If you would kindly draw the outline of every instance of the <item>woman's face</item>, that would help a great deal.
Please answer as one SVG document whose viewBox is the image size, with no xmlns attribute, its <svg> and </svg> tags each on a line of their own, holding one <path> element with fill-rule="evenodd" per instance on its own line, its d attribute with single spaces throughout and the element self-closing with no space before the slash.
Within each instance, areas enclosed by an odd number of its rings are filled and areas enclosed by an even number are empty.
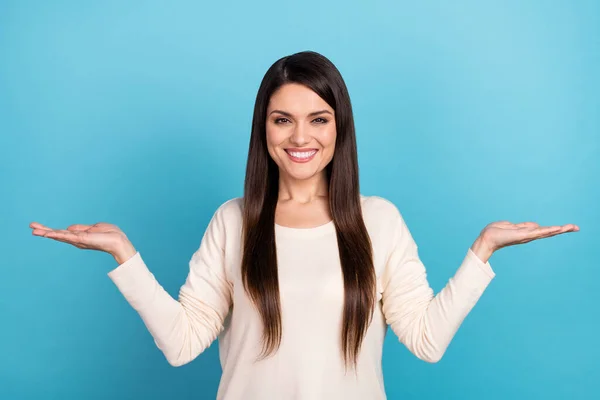
<svg viewBox="0 0 600 400">
<path fill-rule="evenodd" d="M 267 110 L 266 133 L 268 152 L 279 168 L 280 174 L 284 174 L 291 178 L 302 180 L 311 178 L 320 174 L 331 160 L 334 152 L 336 137 L 335 112 L 325 101 L 309 88 L 300 84 L 290 83 L 284 85 L 272 94 Z"/>
</svg>

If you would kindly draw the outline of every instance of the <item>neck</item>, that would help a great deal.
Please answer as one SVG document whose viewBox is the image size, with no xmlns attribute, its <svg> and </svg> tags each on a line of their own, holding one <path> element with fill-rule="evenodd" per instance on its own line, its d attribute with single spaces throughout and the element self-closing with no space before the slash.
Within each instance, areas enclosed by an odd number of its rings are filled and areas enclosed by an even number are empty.
<svg viewBox="0 0 600 400">
<path fill-rule="evenodd" d="M 328 183 L 326 177 L 326 172 L 322 171 L 321 173 L 308 179 L 299 180 L 280 173 L 279 182 L 279 188 L 278 199 L 281 201 L 286 201 L 291 200 L 300 203 L 309 203 L 317 199 L 321 199 L 328 196 Z"/>
</svg>

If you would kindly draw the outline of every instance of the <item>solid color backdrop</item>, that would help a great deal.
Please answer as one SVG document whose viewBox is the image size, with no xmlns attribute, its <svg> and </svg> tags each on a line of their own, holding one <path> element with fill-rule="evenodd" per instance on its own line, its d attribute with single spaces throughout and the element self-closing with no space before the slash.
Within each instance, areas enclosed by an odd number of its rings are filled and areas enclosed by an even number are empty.
<svg viewBox="0 0 600 400">
<path fill-rule="evenodd" d="M 500 250 L 489 261 L 498 275 L 462 326 L 441 362 L 429 365 L 410 354 L 389 330 L 384 352 L 385 382 L 389 399 L 584 399 L 600 397 L 599 303 L 600 171 L 600 4 L 596 1 L 438 1 L 428 2 L 262 1 L 247 2 L 155 1 L 0 1 L 0 180 L 1 186 L 0 399 L 212 399 L 221 376 L 216 344 L 190 364 L 179 368 L 169 366 L 142 323 L 105 274 L 117 265 L 111 256 L 32 236 L 28 224 L 34 220 L 60 229 L 74 223 L 112 222 L 126 232 L 164 288 L 175 297 L 210 218 L 221 202 L 241 195 L 254 99 L 265 70 L 281 56 L 308 49 L 323 53 L 337 65 L 349 86 L 357 129 L 362 194 L 384 196 L 399 206 L 417 242 L 435 292 L 441 290 L 484 225 L 495 220 L 535 221 L 545 225 L 577 223 L 582 231 Z"/>
</svg>

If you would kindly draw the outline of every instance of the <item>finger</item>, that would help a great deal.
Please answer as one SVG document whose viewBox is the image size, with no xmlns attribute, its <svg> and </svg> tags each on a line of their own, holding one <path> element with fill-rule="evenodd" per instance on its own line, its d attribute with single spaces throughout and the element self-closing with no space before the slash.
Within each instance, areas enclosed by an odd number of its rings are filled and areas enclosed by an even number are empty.
<svg viewBox="0 0 600 400">
<path fill-rule="evenodd" d="M 548 235 L 552 235 L 560 232 L 561 227 L 551 226 L 549 227 L 538 227 L 533 229 L 529 228 L 523 228 L 519 231 L 522 235 L 522 238 L 528 241 L 539 239 L 545 237 Z"/>
<path fill-rule="evenodd" d="M 545 238 L 557 235 L 561 233 L 564 233 L 563 230 L 564 229 L 560 226 L 552 226 L 548 227 L 539 228 L 536 238 Z"/>
<path fill-rule="evenodd" d="M 59 235 L 55 233 L 50 233 L 46 235 L 41 235 L 44 237 L 51 239 L 55 241 L 64 242 L 64 243 L 73 244 L 73 242 L 72 241 L 67 239 L 63 236 Z"/>
<path fill-rule="evenodd" d="M 55 231 L 50 231 L 43 235 L 45 237 L 60 241 L 61 241 L 73 244 L 79 244 L 81 241 L 79 236 L 72 232 L 65 230 L 53 230 Z"/>
<path fill-rule="evenodd" d="M 91 226 L 95 227 L 104 228 L 108 227 L 112 227 L 113 225 L 109 223 L 105 222 L 99 222 Z"/>
<path fill-rule="evenodd" d="M 520 228 L 535 228 L 539 227 L 539 224 L 534 222 L 521 222 L 514 225 Z"/>
<path fill-rule="evenodd" d="M 564 225 L 561 230 L 561 233 L 571 232 L 575 232 L 579 230 L 579 228 L 577 225 L 571 224 L 566 224 L 568 225 Z"/>
<path fill-rule="evenodd" d="M 89 225 L 77 224 L 75 224 L 68 227 L 67 230 L 72 231 L 85 231 L 91 228 L 91 226 Z"/>
<path fill-rule="evenodd" d="M 535 238 L 548 237 L 563 233 L 570 232 L 578 230 L 578 227 L 572 224 L 566 224 L 568 225 L 558 226 L 539 227 L 531 232 L 531 235 L 535 237 Z"/>
<path fill-rule="evenodd" d="M 547 226 L 545 227 L 540 227 L 535 230 L 539 231 L 542 234 L 553 233 L 558 232 L 562 230 L 562 226 Z"/>
<path fill-rule="evenodd" d="M 74 246 L 78 248 L 83 249 L 88 248 L 85 244 L 79 241 L 56 234 L 52 236 L 54 237 L 48 237 L 51 239 L 60 242 L 66 243 Z"/>
<path fill-rule="evenodd" d="M 46 226 L 36 222 L 32 222 L 29 226 L 32 228 L 37 229 L 44 229 L 49 230 L 52 229 Z"/>
<path fill-rule="evenodd" d="M 43 236 L 47 233 L 53 231 L 50 229 L 43 229 L 35 228 L 37 229 L 33 229 L 32 234 L 38 236 Z"/>
<path fill-rule="evenodd" d="M 557 233 L 563 233 L 577 230 L 579 228 L 572 224 L 568 224 L 561 226 L 557 226 L 547 227 L 548 230 Z"/>
<path fill-rule="evenodd" d="M 509 221 L 505 220 L 501 221 L 498 221 L 493 223 L 492 225 L 502 226 L 505 225 L 511 225 L 513 224 Z"/>
<path fill-rule="evenodd" d="M 498 227 L 505 228 L 513 225 L 511 222 L 507 221 L 497 221 L 489 224 L 488 227 Z"/>
</svg>

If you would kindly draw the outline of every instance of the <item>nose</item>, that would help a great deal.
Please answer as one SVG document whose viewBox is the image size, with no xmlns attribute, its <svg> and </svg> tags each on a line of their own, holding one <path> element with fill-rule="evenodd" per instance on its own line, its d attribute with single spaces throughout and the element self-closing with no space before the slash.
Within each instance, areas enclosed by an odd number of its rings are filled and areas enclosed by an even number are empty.
<svg viewBox="0 0 600 400">
<path fill-rule="evenodd" d="M 308 129 L 305 128 L 303 123 L 295 124 L 292 134 L 290 138 L 290 142 L 296 146 L 300 147 L 310 142 L 311 139 L 309 134 Z"/>
</svg>

